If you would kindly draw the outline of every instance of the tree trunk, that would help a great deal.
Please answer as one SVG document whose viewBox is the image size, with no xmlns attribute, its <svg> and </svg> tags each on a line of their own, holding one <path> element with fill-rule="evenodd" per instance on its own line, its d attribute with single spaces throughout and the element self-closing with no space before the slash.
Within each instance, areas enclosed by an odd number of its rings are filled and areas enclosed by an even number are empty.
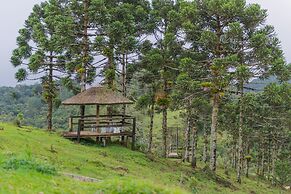
<svg viewBox="0 0 291 194">
<path fill-rule="evenodd" d="M 271 147 L 272 143 L 271 136 L 271 131 L 269 128 L 268 133 L 267 148 L 267 156 L 266 160 L 267 164 L 267 177 L 268 181 L 270 181 L 271 169 Z"/>
<path fill-rule="evenodd" d="M 272 139 L 272 151 L 271 149 L 272 158 L 271 171 L 272 185 L 275 185 L 275 165 L 277 157 L 277 153 L 276 155 L 277 151 L 276 149 L 275 140 L 273 136 Z"/>
<path fill-rule="evenodd" d="M 262 154 L 260 168 L 261 166 L 260 174 L 263 178 L 265 175 L 265 150 L 266 149 L 262 148 Z M 264 147 L 264 142 L 263 145 Z"/>
<path fill-rule="evenodd" d="M 214 173 L 216 170 L 217 150 L 217 130 L 218 120 L 219 102 L 219 95 L 220 94 L 216 93 L 213 98 L 212 119 L 211 128 L 210 145 L 210 168 Z"/>
<path fill-rule="evenodd" d="M 190 153 L 189 147 L 190 149 L 190 134 L 192 126 L 190 118 L 190 113 L 188 113 L 187 124 L 187 126 L 185 130 L 185 145 L 184 156 L 183 161 L 186 162 L 190 162 L 189 151 Z"/>
<path fill-rule="evenodd" d="M 167 119 L 167 115 L 168 105 L 164 105 L 162 113 L 163 115 L 162 122 L 162 126 L 163 142 L 163 156 L 166 157 L 167 157 L 167 138 L 168 132 Z M 168 98 L 168 89 L 167 80 L 164 74 L 163 77 L 163 91 L 165 95 L 165 98 Z M 164 68 L 164 71 L 166 71 L 166 68 Z"/>
<path fill-rule="evenodd" d="M 244 107 L 243 100 L 243 83 L 240 83 L 240 91 L 239 114 L 239 122 L 238 139 L 238 155 L 237 172 L 237 182 L 240 183 L 241 183 L 241 174 L 243 159 L 243 105 Z"/>
<path fill-rule="evenodd" d="M 167 135 L 168 131 L 167 124 L 167 108 L 164 108 L 163 111 L 162 127 L 163 137 L 163 157 L 165 157 L 166 159 L 167 155 Z"/>
<path fill-rule="evenodd" d="M 87 74 L 87 68 L 89 61 L 88 62 L 89 54 L 89 40 L 88 33 L 89 15 L 89 0 L 83 0 L 84 5 L 83 6 L 84 12 L 83 31 L 83 52 L 82 67 L 82 71 L 80 76 L 80 80 L 81 92 L 83 92 L 86 90 Z M 81 105 L 80 108 L 80 112 L 81 118 L 84 118 L 85 114 L 85 105 Z M 83 126 L 81 126 L 81 130 L 83 130 Z"/>
<path fill-rule="evenodd" d="M 263 155 L 263 151 L 262 148 L 263 144 L 264 143 L 260 142 L 259 141 L 258 146 L 260 149 L 258 151 L 257 166 L 257 175 L 260 176 L 261 176 L 261 169 L 262 161 L 261 163 Z"/>
<path fill-rule="evenodd" d="M 192 137 L 193 135 L 192 139 L 193 137 L 192 144 L 192 151 L 191 149 L 192 154 L 191 165 L 193 169 L 194 167 L 194 170 L 197 166 L 197 159 L 196 155 L 197 145 L 197 131 L 196 127 L 192 126 Z"/>
<path fill-rule="evenodd" d="M 83 30 L 83 41 L 82 39 L 83 47 L 83 52 L 82 67 L 83 69 L 80 77 L 81 81 L 80 80 L 81 88 L 81 92 L 85 91 L 86 90 L 86 86 L 87 76 L 86 77 L 87 72 L 87 68 L 89 61 L 88 62 L 89 48 L 89 40 L 88 33 L 89 15 L 88 11 L 89 9 L 89 0 L 83 0 L 84 5 L 83 6 L 84 13 Z"/>
<path fill-rule="evenodd" d="M 236 168 L 236 144 L 233 144 L 232 147 L 232 161 L 231 162 L 232 168 Z"/>
<path fill-rule="evenodd" d="M 53 101 L 52 97 L 48 97 L 47 104 L 48 102 L 48 106 L 47 121 L 47 125 L 48 125 L 47 127 L 48 131 L 52 131 L 52 117 L 53 105 Z"/>
<path fill-rule="evenodd" d="M 208 138 L 207 131 L 204 123 L 204 133 L 203 137 L 204 141 L 203 152 L 203 161 L 206 165 L 208 161 Z"/>
<path fill-rule="evenodd" d="M 246 167 L 245 165 L 246 169 L 245 172 L 247 179 L 249 176 L 249 170 L 251 158 L 250 155 L 250 147 L 249 140 L 248 138 L 246 144 L 247 144 L 246 148 L 247 146 L 246 150 L 248 157 L 246 160 Z"/>
<path fill-rule="evenodd" d="M 124 54 L 122 56 L 122 61 L 121 66 L 122 64 L 122 70 L 121 74 L 122 78 L 121 83 L 122 81 L 122 93 L 125 98 L 127 96 L 126 83 L 126 78 L 127 80 L 126 76 L 127 56 L 128 55 Z M 126 105 L 124 104 L 122 108 L 123 115 L 127 114 L 126 113 Z"/>
<path fill-rule="evenodd" d="M 246 175 L 247 179 L 249 176 L 249 165 L 250 161 L 251 160 L 247 159 L 246 166 Z"/>
<path fill-rule="evenodd" d="M 149 136 L 148 151 L 150 154 L 152 151 L 152 144 L 153 134 L 154 118 L 154 110 L 155 106 L 154 99 L 153 100 L 150 111 L 150 121 Z"/>
<path fill-rule="evenodd" d="M 53 95 L 52 97 L 53 90 L 52 92 L 53 88 L 53 67 L 52 63 L 53 61 L 52 57 L 50 57 L 51 63 L 49 66 L 48 83 L 48 96 L 47 103 L 48 107 L 47 118 L 47 126 L 48 131 L 52 131 L 52 120 L 53 104 Z"/>
</svg>

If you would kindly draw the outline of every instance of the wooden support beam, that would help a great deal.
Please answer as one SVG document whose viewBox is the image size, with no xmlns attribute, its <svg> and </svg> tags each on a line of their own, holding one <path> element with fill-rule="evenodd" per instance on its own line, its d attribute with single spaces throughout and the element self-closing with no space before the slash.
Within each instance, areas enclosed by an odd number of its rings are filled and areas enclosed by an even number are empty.
<svg viewBox="0 0 291 194">
<path fill-rule="evenodd" d="M 69 119 L 69 131 L 72 132 L 73 130 L 73 118 L 71 116 Z"/>
<path fill-rule="evenodd" d="M 79 120 L 78 125 L 77 138 L 77 142 L 80 143 L 80 139 L 81 127 L 81 120 Z"/>
<path fill-rule="evenodd" d="M 99 122 L 100 108 L 100 106 L 98 105 L 96 105 L 96 124 L 97 128 L 96 126 L 96 131 L 99 132 L 99 126 L 98 128 Z"/>
</svg>

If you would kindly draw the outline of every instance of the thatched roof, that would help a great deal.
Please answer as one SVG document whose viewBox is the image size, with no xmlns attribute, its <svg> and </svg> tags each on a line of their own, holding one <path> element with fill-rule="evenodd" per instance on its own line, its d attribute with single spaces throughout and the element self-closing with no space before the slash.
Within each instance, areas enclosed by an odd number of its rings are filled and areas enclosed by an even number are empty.
<svg viewBox="0 0 291 194">
<path fill-rule="evenodd" d="M 120 93 L 104 87 L 92 87 L 83 92 L 80 93 L 62 102 L 63 105 L 105 105 L 124 104 L 132 104 L 133 102 L 125 97 Z"/>
</svg>

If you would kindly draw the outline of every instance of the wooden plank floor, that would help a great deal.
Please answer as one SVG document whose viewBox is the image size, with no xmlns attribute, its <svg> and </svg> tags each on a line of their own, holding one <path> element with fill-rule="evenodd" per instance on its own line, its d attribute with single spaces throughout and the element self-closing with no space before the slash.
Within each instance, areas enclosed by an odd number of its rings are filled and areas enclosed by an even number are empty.
<svg viewBox="0 0 291 194">
<path fill-rule="evenodd" d="M 105 137 L 122 136 L 127 136 L 131 137 L 132 135 L 132 133 L 130 132 L 111 133 L 101 133 L 89 131 L 81 131 L 80 134 L 81 139 L 83 137 Z M 68 138 L 77 138 L 77 132 L 65 132 L 64 134 L 63 132 L 63 137 Z"/>
</svg>

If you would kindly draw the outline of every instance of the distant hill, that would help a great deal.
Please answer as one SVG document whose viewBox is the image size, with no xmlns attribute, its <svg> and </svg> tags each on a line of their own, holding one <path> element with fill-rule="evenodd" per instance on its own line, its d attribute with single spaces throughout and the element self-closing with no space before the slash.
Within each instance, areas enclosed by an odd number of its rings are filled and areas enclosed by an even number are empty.
<svg viewBox="0 0 291 194">
<path fill-rule="evenodd" d="M 0 87 L 0 121 L 9 122 L 14 121 L 18 114 L 21 113 L 24 115 L 24 124 L 41 128 L 46 128 L 46 120 L 47 108 L 46 104 L 43 100 L 42 95 L 42 86 L 39 84 L 35 84 L 33 85 L 18 85 L 15 87 Z M 55 129 L 67 129 L 67 118 L 71 115 L 75 115 L 79 111 L 78 107 L 68 107 L 60 106 L 60 102 L 65 99 L 73 95 L 73 94 L 63 87 L 61 90 L 59 99 L 55 103 L 54 111 L 53 116 L 53 124 Z M 257 92 L 262 91 L 267 84 L 275 82 L 278 83 L 274 76 L 270 78 L 265 80 L 255 79 L 251 83 L 246 85 L 246 92 L 250 91 Z M 90 108 L 86 110 L 91 112 Z"/>
<path fill-rule="evenodd" d="M 245 86 L 247 92 L 251 91 L 258 92 L 263 91 L 266 86 L 271 83 L 279 83 L 279 82 L 276 78 L 276 77 L 271 76 L 273 77 L 271 77 L 267 79 L 255 79 L 250 82 L 250 83 Z M 291 83 L 291 80 L 288 82 Z"/>
<path fill-rule="evenodd" d="M 24 124 L 42 128 L 46 128 L 46 120 L 47 108 L 46 104 L 43 100 L 42 95 L 42 88 L 40 84 L 35 84 L 33 85 L 18 85 L 15 87 L 0 87 L 0 121 L 10 122 L 14 120 L 20 113 L 24 115 Z M 61 100 L 67 98 L 73 94 L 67 90 L 63 88 L 61 89 L 60 98 L 56 102 L 55 100 L 55 105 L 53 121 L 56 128 L 65 128 L 67 125 L 67 121 L 68 115 L 70 115 L 72 111 L 76 110 L 77 107 L 59 107 Z"/>
</svg>

